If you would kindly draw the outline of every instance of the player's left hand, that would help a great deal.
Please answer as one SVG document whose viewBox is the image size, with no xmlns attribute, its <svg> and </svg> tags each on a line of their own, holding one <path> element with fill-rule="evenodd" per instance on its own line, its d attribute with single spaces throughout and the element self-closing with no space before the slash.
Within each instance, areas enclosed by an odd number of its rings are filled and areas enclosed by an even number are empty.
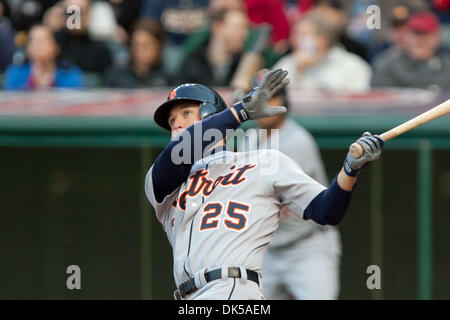
<svg viewBox="0 0 450 320">
<path fill-rule="evenodd" d="M 253 90 L 243 98 L 243 106 L 250 119 L 257 119 L 271 116 L 279 114 L 283 114 L 287 112 L 286 106 L 278 106 L 274 107 L 269 105 L 270 98 L 281 89 L 285 87 L 289 84 L 289 79 L 287 78 L 288 72 L 282 69 L 278 69 L 273 71 L 268 72 Z"/>
<path fill-rule="evenodd" d="M 369 132 L 365 132 L 361 138 L 356 141 L 364 150 L 363 156 L 357 159 L 352 156 L 351 152 L 348 152 L 344 165 L 344 169 L 346 174 L 350 176 L 356 176 L 359 171 L 363 168 L 369 163 L 376 160 L 380 157 L 384 143 L 383 139 L 382 139 L 377 135 L 373 135 Z"/>
</svg>

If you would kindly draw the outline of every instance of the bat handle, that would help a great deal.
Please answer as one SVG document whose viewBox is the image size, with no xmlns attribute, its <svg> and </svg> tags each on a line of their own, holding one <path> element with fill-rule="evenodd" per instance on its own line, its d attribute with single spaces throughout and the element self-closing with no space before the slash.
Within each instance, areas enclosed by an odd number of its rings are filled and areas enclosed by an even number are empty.
<svg viewBox="0 0 450 320">
<path fill-rule="evenodd" d="M 349 149 L 350 152 L 353 157 L 353 158 L 358 159 L 362 157 L 364 153 L 364 151 L 362 147 L 357 143 L 356 142 L 352 144 Z"/>
</svg>

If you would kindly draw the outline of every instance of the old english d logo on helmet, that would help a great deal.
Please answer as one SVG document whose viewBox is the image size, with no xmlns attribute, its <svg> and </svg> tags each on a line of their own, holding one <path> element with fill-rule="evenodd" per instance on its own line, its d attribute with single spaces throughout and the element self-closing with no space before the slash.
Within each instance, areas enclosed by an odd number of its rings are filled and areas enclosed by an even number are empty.
<svg viewBox="0 0 450 320">
<path fill-rule="evenodd" d="M 174 89 L 169 93 L 168 100 L 171 100 L 176 97 L 176 89 Z"/>
</svg>

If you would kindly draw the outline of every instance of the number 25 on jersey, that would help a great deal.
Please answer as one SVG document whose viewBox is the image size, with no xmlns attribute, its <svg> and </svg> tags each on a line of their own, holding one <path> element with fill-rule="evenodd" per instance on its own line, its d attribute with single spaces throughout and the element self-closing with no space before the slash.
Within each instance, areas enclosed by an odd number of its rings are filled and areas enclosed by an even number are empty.
<svg viewBox="0 0 450 320">
<path fill-rule="evenodd" d="M 200 231 L 218 229 L 222 223 L 226 229 L 234 231 L 241 231 L 245 229 L 247 225 L 247 216 L 250 210 L 250 205 L 248 205 L 230 200 L 226 203 L 225 210 L 223 210 L 224 206 L 221 202 L 210 202 L 206 204 L 203 208 L 202 216 L 200 226 Z M 225 217 L 221 224 L 221 216 L 225 211 Z"/>
</svg>

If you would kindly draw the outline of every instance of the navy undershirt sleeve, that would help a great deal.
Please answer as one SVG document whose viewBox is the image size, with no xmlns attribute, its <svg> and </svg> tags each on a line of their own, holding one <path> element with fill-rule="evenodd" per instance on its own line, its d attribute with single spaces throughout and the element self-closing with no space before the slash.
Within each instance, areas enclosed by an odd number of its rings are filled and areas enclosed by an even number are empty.
<svg viewBox="0 0 450 320">
<path fill-rule="evenodd" d="M 338 225 L 343 218 L 349 206 L 353 191 L 345 191 L 337 184 L 337 178 L 334 178 L 329 187 L 314 198 L 305 210 L 304 215 L 305 221 L 310 219 L 321 225 Z"/>
<path fill-rule="evenodd" d="M 189 175 L 192 165 L 197 161 L 203 158 L 206 152 L 210 151 L 205 149 L 219 141 L 203 140 L 202 135 L 209 129 L 215 129 L 220 131 L 222 139 L 226 137 L 226 130 L 239 128 L 240 124 L 235 117 L 230 108 L 223 111 L 196 123 L 186 129 L 176 138 L 169 143 L 157 158 L 154 164 L 152 174 L 152 178 L 155 198 L 159 203 L 163 201 L 166 196 L 170 194 L 186 180 Z M 172 156 L 173 149 L 183 144 L 182 151 L 176 154 L 186 160 L 180 163 L 174 163 Z M 195 143 L 201 143 L 201 149 L 197 146 L 194 148 Z M 183 155 L 184 149 L 189 153 Z"/>
</svg>

